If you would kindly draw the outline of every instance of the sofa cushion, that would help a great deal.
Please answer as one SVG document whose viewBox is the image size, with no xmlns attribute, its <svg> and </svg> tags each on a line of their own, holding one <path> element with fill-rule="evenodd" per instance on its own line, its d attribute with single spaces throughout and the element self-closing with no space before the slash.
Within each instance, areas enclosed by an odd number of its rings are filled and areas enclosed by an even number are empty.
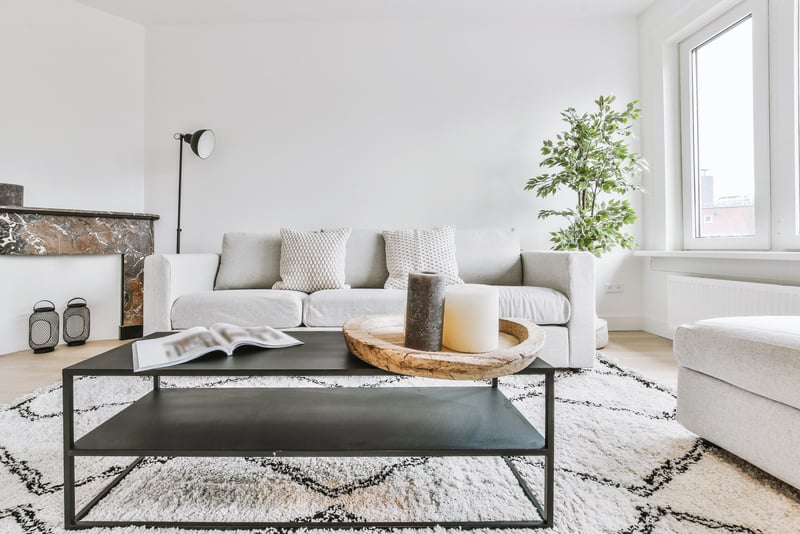
<svg viewBox="0 0 800 534">
<path fill-rule="evenodd" d="M 563 325 L 569 321 L 571 314 L 570 301 L 560 292 L 549 288 L 525 286 L 498 286 L 500 303 L 500 316 L 503 317 L 528 319 L 540 325 Z"/>
<path fill-rule="evenodd" d="M 309 292 L 327 289 L 349 288 L 345 283 L 345 268 L 346 244 L 351 232 L 351 228 L 344 228 L 314 232 L 297 231 L 287 228 L 280 228 L 281 237 L 280 280 L 273 285 L 273 289 Z"/>
<path fill-rule="evenodd" d="M 345 277 L 347 284 L 354 288 L 383 288 L 388 275 L 386 264 L 385 241 L 379 230 L 354 229 L 347 242 L 346 253 Z"/>
<path fill-rule="evenodd" d="M 276 328 L 298 327 L 302 321 L 303 302 L 307 295 L 301 292 L 286 290 L 256 289 L 258 290 L 229 290 L 202 292 L 185 295 L 177 299 L 173 304 L 171 314 L 172 327 L 176 329 L 184 329 L 196 326 L 209 326 L 218 322 L 224 322 L 242 326 L 253 326 L 266 325 Z"/>
<path fill-rule="evenodd" d="M 313 327 L 340 327 L 349 319 L 364 315 L 377 314 L 404 314 L 406 299 L 406 291 L 394 289 L 352 288 L 354 289 L 330 290 L 318 291 L 308 296 L 305 303 L 303 321 L 306 326 Z"/>
<path fill-rule="evenodd" d="M 748 391 L 800 409 L 800 390 L 797 386 L 800 375 L 800 316 L 757 316 L 753 317 L 730 317 L 704 320 L 680 326 L 677 330 L 674 339 L 674 353 L 681 366 L 713 377 Z"/>
<path fill-rule="evenodd" d="M 233 289 L 246 289 L 271 288 L 274 283 L 280 280 L 279 266 L 281 241 L 280 235 L 276 233 L 266 234 L 232 232 L 224 234 L 219 268 L 214 288 L 218 290 Z"/>
<path fill-rule="evenodd" d="M 386 261 L 389 274 L 384 286 L 388 289 L 407 289 L 408 274 L 417 271 L 428 271 L 441 273 L 445 276 L 447 285 L 464 283 L 458 275 L 458 267 L 455 248 L 455 228 L 451 226 L 443 226 L 430 229 L 410 229 L 388 230 L 383 232 L 386 248 Z"/>
<path fill-rule="evenodd" d="M 404 314 L 406 300 L 406 290 L 358 289 L 347 290 L 326 290 L 315 292 L 306 298 L 303 315 L 303 324 L 310 327 L 339 327 L 348 320 L 355 317 L 372 314 Z M 568 322 L 570 317 L 570 303 L 562 293 L 548 288 L 534 287 L 518 287 L 498 286 L 500 301 L 500 317 L 524 318 L 542 325 L 562 325 Z"/>
<path fill-rule="evenodd" d="M 520 252 L 520 241 L 518 232 L 514 229 L 457 229 L 455 235 L 455 242 L 459 276 L 467 283 L 513 286 L 522 285 L 522 266 Z"/>
</svg>

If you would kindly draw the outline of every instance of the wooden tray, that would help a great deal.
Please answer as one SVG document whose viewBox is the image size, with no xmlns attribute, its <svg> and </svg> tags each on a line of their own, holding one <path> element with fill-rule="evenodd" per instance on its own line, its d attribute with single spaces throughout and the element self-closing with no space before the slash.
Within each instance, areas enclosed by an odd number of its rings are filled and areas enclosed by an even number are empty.
<svg viewBox="0 0 800 534">
<path fill-rule="evenodd" d="M 544 343 L 544 330 L 532 322 L 518 319 L 499 319 L 499 348 L 493 352 L 472 354 L 445 350 L 438 352 L 426 352 L 404 347 L 403 317 L 399 315 L 372 315 L 352 319 L 343 324 L 343 333 L 349 350 L 362 360 L 378 368 L 400 374 L 443 379 L 466 380 L 492 378 L 516 373 L 532 363 Z"/>
</svg>

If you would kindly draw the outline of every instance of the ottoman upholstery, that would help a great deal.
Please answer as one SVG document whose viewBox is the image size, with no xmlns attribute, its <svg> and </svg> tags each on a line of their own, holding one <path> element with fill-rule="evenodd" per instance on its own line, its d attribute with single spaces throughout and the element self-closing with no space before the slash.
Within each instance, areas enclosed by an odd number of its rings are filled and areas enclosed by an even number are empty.
<svg viewBox="0 0 800 534">
<path fill-rule="evenodd" d="M 796 487 L 800 487 L 800 389 L 797 385 L 800 380 L 800 316 L 766 316 L 762 317 L 733 317 L 706 320 L 680 326 L 674 338 L 674 353 L 679 362 L 677 420 L 688 429 Z"/>
</svg>

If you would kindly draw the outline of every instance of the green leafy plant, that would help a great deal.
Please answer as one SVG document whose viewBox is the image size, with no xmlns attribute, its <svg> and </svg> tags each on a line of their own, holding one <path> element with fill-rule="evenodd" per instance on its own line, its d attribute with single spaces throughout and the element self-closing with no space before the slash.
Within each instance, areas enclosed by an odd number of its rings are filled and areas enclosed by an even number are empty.
<svg viewBox="0 0 800 534">
<path fill-rule="evenodd" d="M 628 142 L 634 121 L 641 116 L 637 100 L 628 103 L 624 111 L 617 112 L 611 107 L 616 98 L 612 96 L 600 96 L 595 102 L 598 108 L 596 112 L 579 115 L 574 108 L 569 108 L 560 114 L 570 127 L 557 135 L 555 140 L 545 140 L 540 151 L 545 158 L 539 166 L 555 170 L 528 180 L 524 190 L 532 190 L 541 198 L 553 195 L 563 188 L 574 191 L 578 198 L 577 206 L 571 209 L 539 211 L 538 219 L 554 216 L 565 217 L 569 223 L 566 227 L 550 234 L 554 250 L 578 250 L 589 251 L 598 257 L 616 246 L 631 249 L 637 243 L 632 235 L 622 231 L 623 226 L 633 223 L 638 218 L 628 200 L 615 197 L 642 188 L 631 181 L 639 177 L 646 166 L 644 159 L 630 149 Z"/>
</svg>

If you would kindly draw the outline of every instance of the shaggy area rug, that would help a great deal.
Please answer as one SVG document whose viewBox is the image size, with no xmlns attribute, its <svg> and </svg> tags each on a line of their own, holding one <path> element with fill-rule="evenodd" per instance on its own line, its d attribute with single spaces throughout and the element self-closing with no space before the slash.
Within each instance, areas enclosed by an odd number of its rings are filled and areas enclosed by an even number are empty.
<svg viewBox="0 0 800 534">
<path fill-rule="evenodd" d="M 576 533 L 792 533 L 800 531 L 800 493 L 686 431 L 674 420 L 675 400 L 672 390 L 646 380 L 599 355 L 594 370 L 557 372 L 556 381 L 555 529 L 541 532 Z M 475 519 L 529 519 L 537 517 L 506 464 L 500 458 L 152 458 L 139 464 L 114 491 L 95 507 L 86 520 L 295 520 L 312 518 L 319 521 L 403 520 L 436 521 Z M 0 534 L 54 534 L 63 532 L 63 503 L 61 387 L 57 384 L 0 407 Z M 149 390 L 152 382 L 143 378 L 93 377 L 75 381 L 76 433 L 78 437 Z M 209 378 L 165 379 L 165 386 L 228 387 L 265 385 L 315 387 L 398 387 L 429 384 L 433 381 L 404 377 L 376 377 L 337 379 L 321 378 Z M 501 390 L 536 427 L 543 428 L 543 385 L 538 377 L 515 376 L 501 379 Z M 78 459 L 76 478 L 79 505 L 98 492 L 130 459 L 85 457 Z M 514 458 L 514 462 L 536 494 L 542 496 L 542 465 L 538 458 Z M 89 534 L 173 534 L 184 530 L 124 527 L 88 529 Z"/>
</svg>

